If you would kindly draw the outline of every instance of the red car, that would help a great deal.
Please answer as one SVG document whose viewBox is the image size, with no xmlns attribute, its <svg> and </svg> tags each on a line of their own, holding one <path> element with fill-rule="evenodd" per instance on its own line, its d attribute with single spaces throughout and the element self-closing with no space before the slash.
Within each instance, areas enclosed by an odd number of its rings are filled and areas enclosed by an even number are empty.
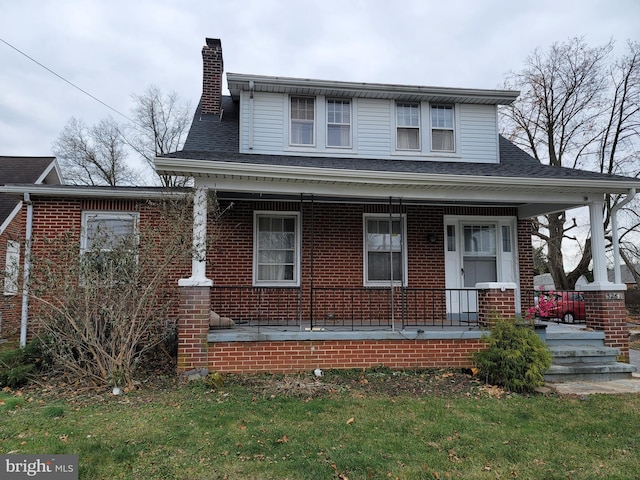
<svg viewBox="0 0 640 480">
<path fill-rule="evenodd" d="M 562 292 L 554 292 L 550 294 L 550 299 L 553 303 L 548 312 L 545 312 L 543 318 L 555 319 L 559 319 L 564 323 L 573 323 L 577 320 L 586 320 L 584 298 L 583 292 L 567 291 Z"/>
</svg>

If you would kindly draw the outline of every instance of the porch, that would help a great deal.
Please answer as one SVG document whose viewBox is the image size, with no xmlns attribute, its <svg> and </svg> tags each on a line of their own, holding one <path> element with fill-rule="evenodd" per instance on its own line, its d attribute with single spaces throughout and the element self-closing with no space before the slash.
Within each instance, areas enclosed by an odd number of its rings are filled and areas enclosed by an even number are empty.
<svg viewBox="0 0 640 480">
<path fill-rule="evenodd" d="M 312 197 L 277 199 L 262 197 L 238 199 L 223 221 L 216 225 L 216 248 L 206 249 L 207 191 L 197 189 L 194 204 L 194 253 L 191 278 L 182 278 L 178 370 L 204 368 L 220 372 L 288 372 L 333 368 L 366 368 L 383 364 L 390 368 L 470 368 L 473 352 L 484 348 L 483 329 L 496 314 L 510 319 L 535 305 L 533 291 L 522 293 L 533 286 L 529 223 L 511 206 L 474 207 L 458 205 L 442 206 L 419 201 L 353 202 L 353 198 L 322 200 Z M 610 346 L 622 345 L 620 357 L 629 357 L 620 326 L 624 307 L 624 294 L 618 292 L 620 286 L 597 281 L 584 296 L 588 320 L 595 328 L 603 330 Z M 209 311 L 236 321 L 236 326 L 228 330 L 209 330 Z M 603 270 L 597 260 L 594 264 L 595 279 L 601 280 Z M 590 210 L 598 220 L 597 203 Z"/>
</svg>

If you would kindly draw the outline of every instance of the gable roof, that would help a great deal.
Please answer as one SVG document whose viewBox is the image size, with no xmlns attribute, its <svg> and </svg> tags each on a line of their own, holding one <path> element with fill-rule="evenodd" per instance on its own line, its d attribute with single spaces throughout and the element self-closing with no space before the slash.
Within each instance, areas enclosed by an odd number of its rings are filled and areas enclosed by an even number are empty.
<svg viewBox="0 0 640 480">
<path fill-rule="evenodd" d="M 18 183 L 31 184 L 61 184 L 61 177 L 55 157 L 32 157 L 0 156 L 0 185 L 14 184 Z M 4 194 L 0 194 L 0 233 L 2 233 L 15 215 L 20 204 L 20 200 L 13 196 Z"/>
</svg>

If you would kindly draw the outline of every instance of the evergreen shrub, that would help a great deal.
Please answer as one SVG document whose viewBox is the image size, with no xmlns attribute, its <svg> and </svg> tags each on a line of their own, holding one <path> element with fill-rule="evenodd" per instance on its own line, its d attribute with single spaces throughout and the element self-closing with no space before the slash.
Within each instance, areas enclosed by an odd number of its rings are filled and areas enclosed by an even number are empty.
<svg viewBox="0 0 640 480">
<path fill-rule="evenodd" d="M 489 335 L 484 337 L 488 347 L 474 354 L 474 360 L 480 376 L 492 384 L 499 385 L 513 392 L 525 392 L 532 391 L 544 383 L 544 374 L 549 368 L 551 364 L 551 356 L 548 346 L 535 332 L 531 325 L 518 319 L 511 319 L 497 318 L 495 324 Z"/>
</svg>

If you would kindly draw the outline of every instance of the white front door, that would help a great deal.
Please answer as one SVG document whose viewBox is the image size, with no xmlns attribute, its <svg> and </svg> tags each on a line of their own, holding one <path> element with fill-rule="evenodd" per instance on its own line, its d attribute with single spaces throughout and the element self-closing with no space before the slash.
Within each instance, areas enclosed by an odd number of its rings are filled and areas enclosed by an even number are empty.
<svg viewBox="0 0 640 480">
<path fill-rule="evenodd" d="M 445 217 L 445 270 L 447 294 L 447 315 L 452 320 L 466 319 L 475 320 L 477 311 L 477 296 L 474 290 L 476 284 L 486 282 L 514 282 L 517 277 L 514 245 L 515 219 L 509 218 L 488 218 L 479 220 L 475 217 Z"/>
</svg>

